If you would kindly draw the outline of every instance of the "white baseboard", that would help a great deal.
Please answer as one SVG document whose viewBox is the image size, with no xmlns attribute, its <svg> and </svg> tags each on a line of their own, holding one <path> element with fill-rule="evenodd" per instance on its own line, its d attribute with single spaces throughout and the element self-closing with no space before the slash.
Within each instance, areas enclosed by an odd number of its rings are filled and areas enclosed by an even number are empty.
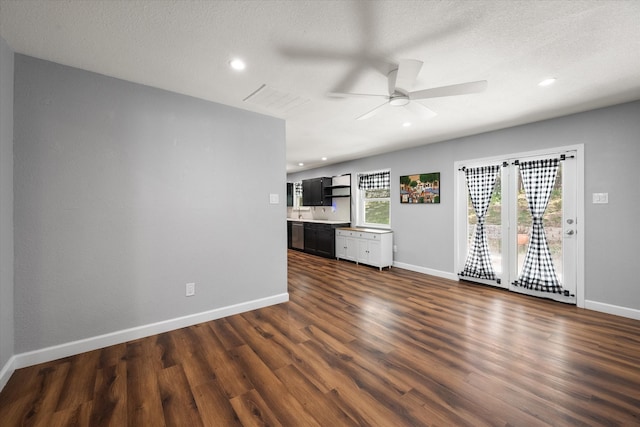
<svg viewBox="0 0 640 427">
<path fill-rule="evenodd" d="M 640 320 L 640 310 L 598 302 L 596 301 L 585 300 L 585 306 L 584 308 L 596 311 L 602 312 L 619 316 L 633 319 Z"/>
<path fill-rule="evenodd" d="M 66 357 L 157 334 L 249 311 L 289 301 L 288 292 L 272 296 L 215 309 L 208 311 L 123 330 L 85 339 L 15 355 L 10 362 L 13 360 L 12 366 L 4 367 L 2 372 L 4 376 L 5 367 L 9 378 L 13 370 Z"/>
<path fill-rule="evenodd" d="M 430 275 L 455 281 L 459 281 L 458 275 L 454 273 L 446 272 L 428 268 L 399 262 L 394 262 L 393 265 L 395 267 L 412 271 L 424 274 Z"/>
<path fill-rule="evenodd" d="M 2 390 L 15 370 L 15 364 L 16 356 L 12 356 L 2 368 L 0 371 L 0 391 Z"/>
</svg>

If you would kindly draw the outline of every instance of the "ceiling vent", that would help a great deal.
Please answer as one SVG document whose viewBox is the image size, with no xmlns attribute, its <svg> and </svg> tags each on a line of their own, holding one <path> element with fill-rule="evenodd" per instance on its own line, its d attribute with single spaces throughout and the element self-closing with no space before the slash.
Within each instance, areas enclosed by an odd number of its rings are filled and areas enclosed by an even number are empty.
<svg viewBox="0 0 640 427">
<path fill-rule="evenodd" d="M 263 108 L 275 114 L 281 115 L 286 113 L 309 102 L 310 100 L 299 96 L 279 91 L 264 84 L 243 99 L 244 102 L 250 103 Z"/>
</svg>

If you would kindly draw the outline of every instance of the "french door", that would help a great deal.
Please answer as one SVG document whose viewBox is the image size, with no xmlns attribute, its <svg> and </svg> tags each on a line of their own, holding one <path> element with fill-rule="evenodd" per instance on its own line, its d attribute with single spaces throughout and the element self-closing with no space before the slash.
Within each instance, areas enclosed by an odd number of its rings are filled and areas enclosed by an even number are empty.
<svg viewBox="0 0 640 427">
<path fill-rule="evenodd" d="M 583 239 L 581 235 L 582 226 L 579 190 L 582 186 L 581 163 L 582 146 L 531 153 L 524 153 L 489 159 L 482 159 L 456 163 L 456 268 L 461 279 L 501 287 L 512 291 L 577 305 L 584 299 L 580 273 Z"/>
</svg>

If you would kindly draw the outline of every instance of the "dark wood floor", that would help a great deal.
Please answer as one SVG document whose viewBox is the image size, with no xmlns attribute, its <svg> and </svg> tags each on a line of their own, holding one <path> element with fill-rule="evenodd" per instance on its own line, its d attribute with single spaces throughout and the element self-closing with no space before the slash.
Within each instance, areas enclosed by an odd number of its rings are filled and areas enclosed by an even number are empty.
<svg viewBox="0 0 640 427">
<path fill-rule="evenodd" d="M 300 426 L 439 426 L 640 425 L 640 322 L 481 286 L 444 280 L 399 269 L 380 272 L 374 268 L 289 252 L 289 302 L 16 371 L 0 395 L 0 426 L 24 425 L 53 426 Z"/>
</svg>

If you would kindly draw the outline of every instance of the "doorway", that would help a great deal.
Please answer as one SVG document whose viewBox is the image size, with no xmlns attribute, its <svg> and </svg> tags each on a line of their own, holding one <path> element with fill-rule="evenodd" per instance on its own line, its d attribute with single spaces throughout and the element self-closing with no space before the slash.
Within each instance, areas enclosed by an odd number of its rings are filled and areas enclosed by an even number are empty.
<svg viewBox="0 0 640 427">
<path fill-rule="evenodd" d="M 456 270 L 462 280 L 500 287 L 511 291 L 578 305 L 584 307 L 584 293 L 583 262 L 584 258 L 583 215 L 583 147 L 579 145 L 535 152 L 519 153 L 497 157 L 456 162 L 456 238 Z"/>
</svg>

